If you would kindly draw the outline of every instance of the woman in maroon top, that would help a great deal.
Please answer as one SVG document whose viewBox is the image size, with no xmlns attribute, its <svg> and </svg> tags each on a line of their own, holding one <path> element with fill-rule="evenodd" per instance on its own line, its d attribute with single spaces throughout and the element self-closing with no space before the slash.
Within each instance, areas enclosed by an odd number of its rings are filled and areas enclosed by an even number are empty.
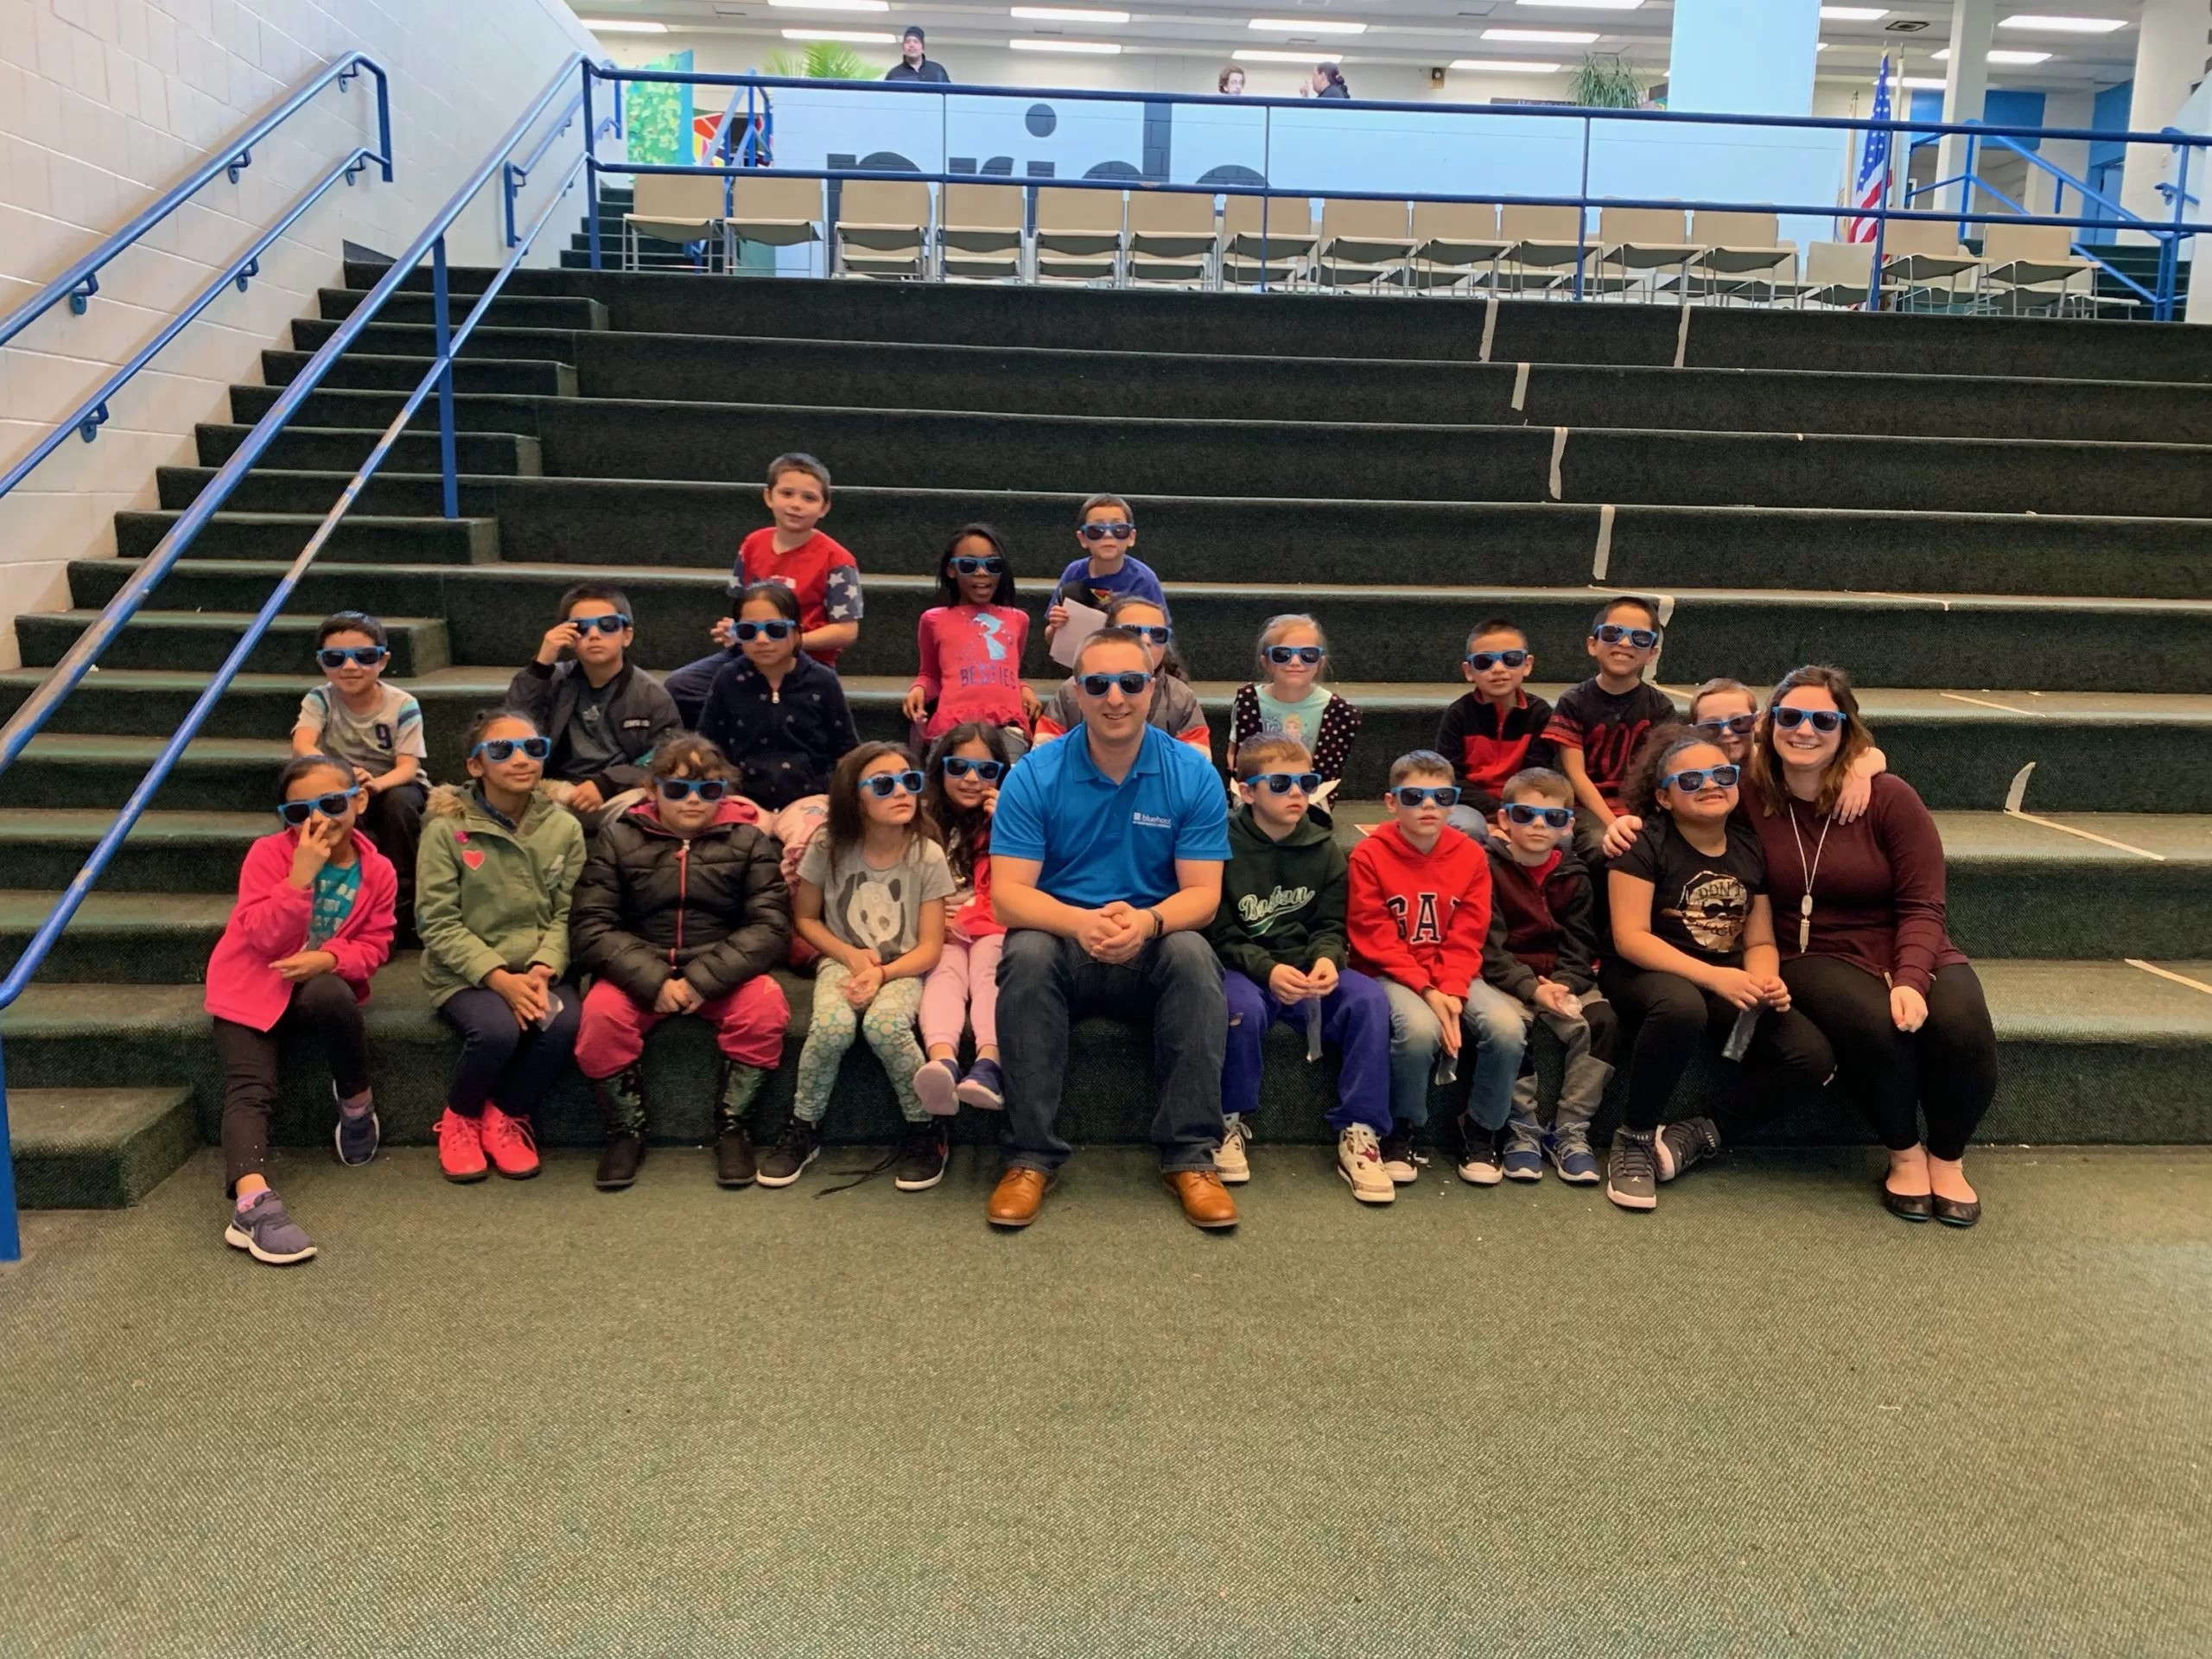
<svg viewBox="0 0 2212 1659">
<path fill-rule="evenodd" d="M 1869 741 L 1847 676 L 1834 668 L 1808 665 L 1783 678 L 1759 722 L 1751 763 L 1752 817 L 1765 856 L 1783 976 L 1795 1002 L 1831 1040 L 1844 1085 L 1866 1112 L 1891 1154 L 1882 1193 L 1886 1206 L 1902 1217 L 1973 1226 L 1981 1208 L 1961 1166 L 1965 1149 L 1996 1090 L 1995 1037 L 1978 976 L 1946 933 L 1944 853 L 1936 826 L 1916 791 L 1891 773 L 1875 777 L 1869 810 L 1851 823 L 1834 810 L 1849 771 Z"/>
</svg>

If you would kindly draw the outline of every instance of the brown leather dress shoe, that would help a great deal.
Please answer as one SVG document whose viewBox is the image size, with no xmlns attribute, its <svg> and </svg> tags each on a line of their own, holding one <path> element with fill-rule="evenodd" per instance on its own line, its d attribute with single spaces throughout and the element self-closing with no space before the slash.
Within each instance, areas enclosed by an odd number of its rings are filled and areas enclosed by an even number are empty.
<svg viewBox="0 0 2212 1659">
<path fill-rule="evenodd" d="M 1238 1219 L 1235 1202 L 1215 1171 L 1163 1171 L 1162 1180 L 1178 1198 L 1188 1220 L 1201 1229 L 1214 1230 L 1235 1227 Z"/>
<path fill-rule="evenodd" d="M 987 1205 L 987 1218 L 994 1225 L 1010 1228 L 1026 1227 L 1035 1219 L 1053 1178 L 1046 1172 L 1031 1167 L 1019 1166 L 1007 1168 L 995 1188 Z"/>
</svg>

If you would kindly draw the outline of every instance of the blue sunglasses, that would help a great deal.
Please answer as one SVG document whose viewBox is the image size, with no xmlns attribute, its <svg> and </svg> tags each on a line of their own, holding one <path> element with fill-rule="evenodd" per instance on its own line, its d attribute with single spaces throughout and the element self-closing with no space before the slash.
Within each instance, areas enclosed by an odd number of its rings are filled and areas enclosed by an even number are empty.
<svg viewBox="0 0 2212 1659">
<path fill-rule="evenodd" d="M 1476 671 L 1483 673 L 1499 663 L 1510 669 L 1521 669 L 1528 661 L 1531 653 L 1524 648 L 1510 648 L 1494 652 L 1471 652 L 1463 660 Z"/>
<path fill-rule="evenodd" d="M 1781 729 L 1790 730 L 1809 721 L 1816 732 L 1823 734 L 1833 734 L 1847 722 L 1848 716 L 1840 710 L 1809 710 L 1785 705 L 1771 710 L 1775 725 Z"/>
<path fill-rule="evenodd" d="M 940 764 L 945 775 L 951 778 L 963 778 L 972 773 L 986 783 L 995 782 L 1002 775 L 1006 769 L 1004 764 L 995 760 L 976 760 L 956 756 L 946 756 Z"/>
<path fill-rule="evenodd" d="M 318 811 L 325 817 L 336 818 L 346 813 L 350 803 L 362 792 L 362 785 L 357 785 L 348 790 L 327 793 L 313 798 L 286 801 L 276 808 L 280 819 L 289 827 L 302 827 Z"/>
<path fill-rule="evenodd" d="M 1508 804 L 1505 810 L 1511 823 L 1521 825 L 1528 825 L 1541 821 L 1549 828 L 1555 830 L 1566 829 L 1572 823 L 1573 815 L 1571 809 L 1564 806 L 1543 806 L 1522 803 Z"/>
<path fill-rule="evenodd" d="M 1402 785 L 1389 791 L 1390 796 L 1401 807 L 1415 808 L 1431 802 L 1447 809 L 1458 804 L 1461 791 L 1458 786 L 1422 786 Z"/>
<path fill-rule="evenodd" d="M 1256 790 L 1263 785 L 1277 795 L 1287 794 L 1294 788 L 1309 796 L 1322 785 L 1323 778 L 1317 772 L 1309 772 L 1297 774 L 1285 773 L 1257 774 L 1246 777 L 1243 780 L 1247 786 Z"/>
<path fill-rule="evenodd" d="M 727 792 L 728 786 L 725 779 L 692 779 L 662 778 L 655 781 L 662 798 L 673 802 L 696 797 L 709 803 L 719 802 Z"/>
<path fill-rule="evenodd" d="M 518 740 L 514 739 L 487 740 L 478 743 L 471 751 L 471 756 L 481 755 L 494 763 L 505 762 L 512 759 L 518 750 L 529 759 L 543 761 L 550 754 L 551 741 L 541 735 Z"/>
<path fill-rule="evenodd" d="M 316 651 L 317 660 L 322 668 L 335 671 L 350 662 L 366 667 L 373 667 L 389 656 L 388 647 L 372 645 L 359 647 L 344 648 L 324 647 Z"/>
<path fill-rule="evenodd" d="M 1113 674 L 1088 674 L 1079 677 L 1077 683 L 1085 694 L 1095 698 L 1103 698 L 1117 687 L 1126 697 L 1133 697 L 1143 691 L 1155 677 L 1148 672 L 1128 671 Z"/>
<path fill-rule="evenodd" d="M 1285 666 L 1295 661 L 1308 665 L 1319 664 L 1325 654 L 1324 649 L 1318 645 L 1304 645 L 1294 646 L 1279 645 L 1268 647 L 1266 652 L 1267 658 L 1273 664 Z"/>
<path fill-rule="evenodd" d="M 1004 564 L 1002 558 L 995 556 L 974 556 L 957 555 L 950 562 L 955 571 L 961 575 L 973 575 L 981 574 L 997 575 L 1003 573 Z"/>
<path fill-rule="evenodd" d="M 1694 792 L 1706 787 L 1709 779 L 1713 786 L 1725 789 L 1737 786 L 1741 771 L 1736 765 L 1725 764 L 1708 768 L 1682 770 L 1668 775 L 1662 779 L 1662 786 L 1675 788 Z"/>
<path fill-rule="evenodd" d="M 798 631 L 799 624 L 788 620 L 779 620 L 768 621 L 744 621 L 734 624 L 732 633 L 739 643 L 747 643 L 764 635 L 768 640 L 781 642 Z"/>
<path fill-rule="evenodd" d="M 918 796 L 925 785 L 925 775 L 917 769 L 893 772 L 882 772 L 871 775 L 860 780 L 859 788 L 880 798 L 887 798 L 899 791 Z"/>
<path fill-rule="evenodd" d="M 1120 626 L 1137 635 L 1150 645 L 1164 648 L 1172 643 L 1174 630 L 1171 625 L 1143 625 L 1124 624 Z"/>
<path fill-rule="evenodd" d="M 612 635 L 632 627 L 632 617 L 619 612 L 587 617 L 569 619 L 570 625 L 576 628 L 580 634 L 595 631 Z"/>
<path fill-rule="evenodd" d="M 1625 641 L 1637 649 L 1647 649 L 1656 645 L 1660 638 L 1659 631 L 1651 629 L 1627 627 L 1620 625 L 1604 624 L 1592 630 L 1592 636 L 1604 644 L 1617 645 Z"/>
</svg>

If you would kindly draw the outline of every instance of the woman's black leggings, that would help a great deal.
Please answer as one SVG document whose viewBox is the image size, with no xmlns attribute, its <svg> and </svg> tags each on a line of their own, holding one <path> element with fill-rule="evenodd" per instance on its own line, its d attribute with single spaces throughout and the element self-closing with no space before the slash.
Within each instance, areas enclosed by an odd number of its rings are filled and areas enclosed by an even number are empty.
<svg viewBox="0 0 2212 1659">
<path fill-rule="evenodd" d="M 1652 1130 L 1668 1121 L 1668 1102 L 1700 1045 L 1718 1052 L 1726 1041 L 1740 1012 L 1726 1000 L 1675 974 L 1646 970 L 1614 960 L 1604 969 L 1604 989 L 1633 1035 L 1625 1049 L 1628 1079 L 1623 1124 L 1630 1129 Z M 1734 1087 L 1721 1109 L 1739 1122 L 1767 1117 L 1819 1090 L 1836 1070 L 1834 1055 L 1820 1028 L 1795 1008 L 1764 1014 L 1741 1065 L 1727 1065 Z"/>
<path fill-rule="evenodd" d="M 1916 1033 L 1899 1032 L 1890 1017 L 1890 988 L 1883 979 L 1841 958 L 1815 956 L 1792 960 L 1782 970 L 1795 1001 L 1826 1035 L 1839 1060 L 1842 1084 L 1888 1148 L 1900 1152 L 1921 1144 L 1920 1116 L 1926 1113 L 1926 1148 L 1936 1158 L 1952 1161 L 1961 1158 L 1996 1092 L 1996 1042 L 1982 988 L 1972 966 L 1960 963 L 1938 969 L 1927 997 L 1928 1018 Z"/>
</svg>

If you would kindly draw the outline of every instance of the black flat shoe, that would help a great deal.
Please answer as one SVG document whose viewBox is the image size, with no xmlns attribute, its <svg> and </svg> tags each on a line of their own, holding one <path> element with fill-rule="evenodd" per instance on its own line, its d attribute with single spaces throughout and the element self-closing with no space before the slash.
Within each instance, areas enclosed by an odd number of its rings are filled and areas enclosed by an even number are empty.
<svg viewBox="0 0 2212 1659">
<path fill-rule="evenodd" d="M 1952 1200 L 1938 1196 L 1931 1196 L 1933 1215 L 1936 1219 L 1946 1224 L 1961 1228 L 1970 1228 L 1976 1224 L 1980 1217 L 1982 1206 L 1978 1200 L 1964 1202 Z"/>
<path fill-rule="evenodd" d="M 1891 1213 L 1908 1222 L 1925 1222 L 1932 1219 L 1936 1212 L 1931 1193 L 1905 1194 L 1889 1189 L 1885 1182 L 1878 1185 L 1882 1200 Z"/>
</svg>

